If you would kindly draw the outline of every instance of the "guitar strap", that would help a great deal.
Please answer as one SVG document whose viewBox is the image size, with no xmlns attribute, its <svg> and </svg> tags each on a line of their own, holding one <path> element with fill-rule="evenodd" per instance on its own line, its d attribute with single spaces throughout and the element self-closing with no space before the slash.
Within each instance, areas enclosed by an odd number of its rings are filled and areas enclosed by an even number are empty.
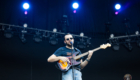
<svg viewBox="0 0 140 80">
<path fill-rule="evenodd" d="M 74 48 L 75 52 L 80 52 L 78 54 L 81 52 L 76 48 Z"/>
<path fill-rule="evenodd" d="M 76 48 L 74 48 L 77 53 L 78 49 Z"/>
</svg>

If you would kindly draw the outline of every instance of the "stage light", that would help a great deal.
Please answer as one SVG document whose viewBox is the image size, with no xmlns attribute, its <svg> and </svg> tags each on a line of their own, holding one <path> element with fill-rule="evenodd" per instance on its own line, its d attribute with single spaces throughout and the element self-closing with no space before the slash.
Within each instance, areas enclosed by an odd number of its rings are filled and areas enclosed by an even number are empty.
<svg viewBox="0 0 140 80">
<path fill-rule="evenodd" d="M 53 32 L 57 32 L 57 29 L 55 28 L 54 27 Z"/>
<path fill-rule="evenodd" d="M 85 49 L 87 45 L 85 41 L 83 40 L 85 39 L 80 39 L 79 43 L 78 41 L 77 43 L 77 47 L 80 49 Z"/>
<path fill-rule="evenodd" d="M 43 37 L 45 37 L 46 39 L 47 35 L 46 37 L 46 32 L 43 32 Z"/>
<path fill-rule="evenodd" d="M 74 10 L 73 13 L 76 13 L 76 10 Z"/>
<path fill-rule="evenodd" d="M 26 15 L 29 13 L 26 11 L 23 13 Z"/>
<path fill-rule="evenodd" d="M 77 47 L 80 49 L 85 49 L 87 45 L 88 47 L 89 45 L 91 43 L 87 42 L 89 43 L 88 45 L 83 38 L 84 34 L 82 31 L 80 34 L 81 38 L 82 37 L 78 43 L 77 41 Z"/>
<path fill-rule="evenodd" d="M 42 40 L 41 32 L 40 34 L 38 30 L 36 33 L 36 36 L 35 34 L 33 40 L 36 42 L 41 42 Z"/>
<path fill-rule="evenodd" d="M 91 45 L 90 39 L 92 38 L 88 38 L 86 42 L 87 47 L 89 47 L 90 43 Z"/>
<path fill-rule="evenodd" d="M 20 32 L 24 34 L 28 32 L 24 29 L 25 30 L 23 30 Z"/>
<path fill-rule="evenodd" d="M 126 47 L 130 50 L 128 51 L 132 51 L 133 48 L 130 43 L 126 43 L 128 44 L 128 47 Z"/>
<path fill-rule="evenodd" d="M 85 49 L 86 47 L 86 43 L 82 42 L 78 42 L 77 45 L 78 48 L 81 49 Z"/>
<path fill-rule="evenodd" d="M 75 10 L 76 9 L 79 7 L 79 4 L 75 2 L 75 4 L 74 2 L 72 6 Z"/>
<path fill-rule="evenodd" d="M 140 40 L 139 36 L 137 36 L 137 42 L 136 43 L 139 48 L 140 46 Z M 134 34 L 139 35 L 139 31 L 134 32 L 136 33 Z"/>
<path fill-rule="evenodd" d="M 27 41 L 25 38 L 23 32 L 22 35 L 20 37 L 22 43 L 26 43 Z"/>
<path fill-rule="evenodd" d="M 26 43 L 27 41 L 24 36 L 25 33 L 26 35 L 27 31 L 26 32 L 25 28 L 21 31 L 21 35 L 19 36 L 22 43 Z"/>
<path fill-rule="evenodd" d="M 29 7 L 30 7 L 28 3 L 24 3 L 23 6 L 24 9 L 29 9 Z"/>
<path fill-rule="evenodd" d="M 50 44 L 52 45 L 56 45 L 58 43 L 58 39 L 51 37 L 49 41 Z"/>
<path fill-rule="evenodd" d="M 46 38 L 50 37 L 50 33 L 48 31 L 46 36 L 46 32 L 43 32 L 43 33 L 42 37 Z"/>
<path fill-rule="evenodd" d="M 12 38 L 13 37 L 13 33 L 11 28 L 10 27 L 8 28 L 4 31 L 4 36 L 7 38 Z"/>
<path fill-rule="evenodd" d="M 112 49 L 116 51 L 119 50 L 119 40 L 117 39 L 112 39 L 114 38 L 114 34 L 111 34 L 110 37 L 110 39 L 111 37 L 110 42 L 112 46 Z"/>
<path fill-rule="evenodd" d="M 116 10 L 115 15 L 118 15 L 119 12 L 118 13 Z"/>
<path fill-rule="evenodd" d="M 116 4 L 115 7 L 116 10 L 118 10 L 122 7 L 121 6 L 120 4 Z"/>
<path fill-rule="evenodd" d="M 135 34 L 138 35 L 139 35 L 139 31 L 136 31 Z"/>
<path fill-rule="evenodd" d="M 83 31 L 82 33 L 81 31 L 80 36 L 83 37 L 84 35 Z"/>
<path fill-rule="evenodd" d="M 112 34 L 111 33 L 110 38 L 114 38 L 114 34 Z"/>
<path fill-rule="evenodd" d="M 130 51 L 132 51 L 133 48 L 130 43 L 131 41 L 131 39 L 126 39 L 125 42 L 125 44 L 124 44 L 126 48 Z"/>
<path fill-rule="evenodd" d="M 112 45 L 113 50 L 117 51 L 118 49 L 119 51 L 119 44 L 117 43 L 113 44 Z"/>
<path fill-rule="evenodd" d="M 23 25 L 24 28 L 27 28 L 28 25 L 25 23 Z"/>
<path fill-rule="evenodd" d="M 53 36 L 52 34 L 52 38 L 51 36 L 49 42 L 51 45 L 55 45 L 58 44 L 58 39 L 57 39 L 55 34 Z"/>
</svg>

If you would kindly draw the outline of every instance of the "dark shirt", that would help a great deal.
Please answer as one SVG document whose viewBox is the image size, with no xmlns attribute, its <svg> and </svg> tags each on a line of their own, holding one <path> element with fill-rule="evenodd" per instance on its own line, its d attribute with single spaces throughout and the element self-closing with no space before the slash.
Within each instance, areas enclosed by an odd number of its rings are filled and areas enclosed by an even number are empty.
<svg viewBox="0 0 140 80">
<path fill-rule="evenodd" d="M 54 55 L 59 56 L 65 56 L 66 57 L 71 56 L 72 50 L 68 48 L 64 47 L 61 47 L 55 51 L 54 54 Z M 82 52 L 78 49 L 76 47 L 73 51 L 73 53 L 77 52 L 78 50 L 79 54 L 78 55 L 82 54 L 80 53 Z M 77 65 L 73 67 L 77 68 L 81 69 L 80 65 Z M 83 57 L 79 59 L 76 61 L 81 61 L 79 60 L 83 59 Z"/>
</svg>

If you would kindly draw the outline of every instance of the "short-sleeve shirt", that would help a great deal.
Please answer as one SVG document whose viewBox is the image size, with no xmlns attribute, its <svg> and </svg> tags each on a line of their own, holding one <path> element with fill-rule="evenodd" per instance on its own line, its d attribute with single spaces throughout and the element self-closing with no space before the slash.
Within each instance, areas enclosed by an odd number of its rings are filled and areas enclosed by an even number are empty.
<svg viewBox="0 0 140 80">
<path fill-rule="evenodd" d="M 54 54 L 54 55 L 59 56 L 65 56 L 66 57 L 71 56 L 72 50 L 68 48 L 64 47 L 61 47 L 55 51 Z M 78 55 L 82 54 L 80 53 L 82 52 L 78 49 L 76 47 L 73 51 L 73 53 L 77 52 L 78 50 L 79 54 Z M 80 69 L 81 69 L 80 65 L 75 65 L 77 66 L 73 66 Z M 79 59 L 76 61 L 81 61 L 79 60 L 83 59 L 83 57 Z"/>
</svg>

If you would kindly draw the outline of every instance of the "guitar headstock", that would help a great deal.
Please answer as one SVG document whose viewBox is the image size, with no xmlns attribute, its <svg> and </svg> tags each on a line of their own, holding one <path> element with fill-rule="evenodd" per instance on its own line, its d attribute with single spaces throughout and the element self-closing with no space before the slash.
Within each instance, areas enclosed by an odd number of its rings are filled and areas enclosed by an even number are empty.
<svg viewBox="0 0 140 80">
<path fill-rule="evenodd" d="M 104 44 L 100 45 L 101 50 L 102 49 L 106 49 L 107 47 L 111 47 L 111 44 L 107 43 L 108 44 Z"/>
</svg>

